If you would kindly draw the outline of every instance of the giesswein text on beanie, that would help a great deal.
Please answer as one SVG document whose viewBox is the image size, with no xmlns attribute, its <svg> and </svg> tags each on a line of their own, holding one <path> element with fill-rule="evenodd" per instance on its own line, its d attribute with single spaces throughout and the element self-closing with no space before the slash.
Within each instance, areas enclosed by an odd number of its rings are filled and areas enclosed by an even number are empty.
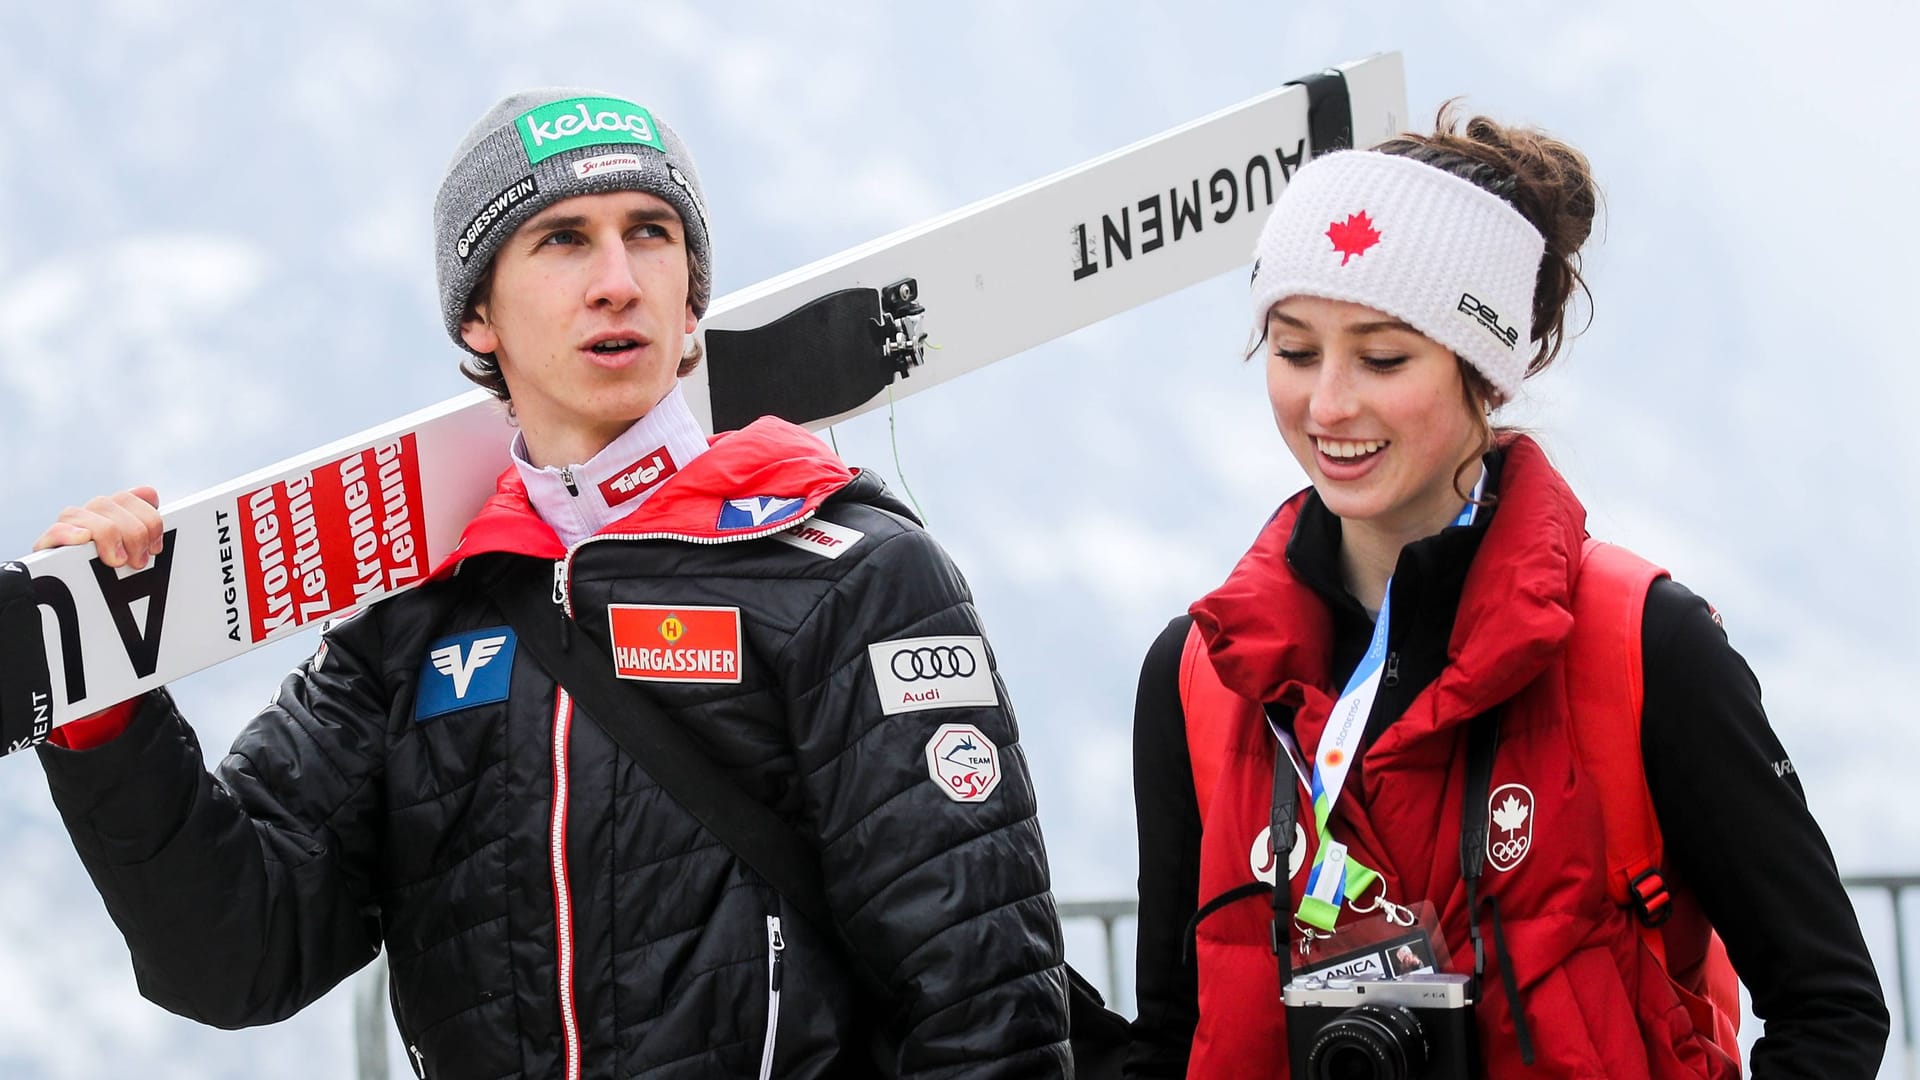
<svg viewBox="0 0 1920 1080">
<path fill-rule="evenodd" d="M 455 343 L 466 349 L 459 327 L 473 293 L 502 243 L 522 224 L 548 205 L 576 196 L 626 190 L 650 192 L 673 207 L 685 225 L 690 273 L 695 280 L 711 282 L 709 223 L 691 153 L 675 133 L 641 105 L 599 91 L 576 88 L 544 88 L 518 92 L 497 103 L 471 129 L 456 150 L 435 202 L 436 267 L 444 325 Z"/>
</svg>

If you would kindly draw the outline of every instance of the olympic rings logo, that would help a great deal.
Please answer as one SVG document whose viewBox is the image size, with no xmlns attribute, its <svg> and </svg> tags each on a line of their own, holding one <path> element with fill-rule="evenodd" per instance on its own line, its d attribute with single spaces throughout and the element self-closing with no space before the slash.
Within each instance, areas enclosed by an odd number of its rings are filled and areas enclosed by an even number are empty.
<svg viewBox="0 0 1920 1080">
<path fill-rule="evenodd" d="M 1526 854 L 1530 847 L 1531 836 L 1522 836 L 1510 841 L 1496 841 L 1490 845 L 1489 852 L 1497 866 L 1501 864 L 1513 864 Z"/>
<path fill-rule="evenodd" d="M 971 650 L 964 646 L 940 646 L 903 649 L 895 653 L 890 663 L 892 674 L 902 681 L 907 682 L 947 677 L 969 677 L 977 672 L 977 661 Z"/>
</svg>

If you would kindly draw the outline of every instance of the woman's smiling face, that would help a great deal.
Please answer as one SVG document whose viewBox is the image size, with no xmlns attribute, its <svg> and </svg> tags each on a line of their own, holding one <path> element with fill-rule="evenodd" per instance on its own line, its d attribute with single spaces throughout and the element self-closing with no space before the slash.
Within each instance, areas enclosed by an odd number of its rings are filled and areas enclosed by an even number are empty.
<svg viewBox="0 0 1920 1080">
<path fill-rule="evenodd" d="M 1410 539 L 1438 532 L 1460 512 L 1463 499 L 1455 487 L 1456 474 L 1481 448 L 1485 423 L 1469 403 L 1456 355 L 1393 316 L 1356 303 L 1298 295 L 1278 302 L 1269 313 L 1266 336 L 1269 398 L 1283 438 L 1327 507 L 1345 521 L 1363 522 L 1386 533 Z"/>
</svg>

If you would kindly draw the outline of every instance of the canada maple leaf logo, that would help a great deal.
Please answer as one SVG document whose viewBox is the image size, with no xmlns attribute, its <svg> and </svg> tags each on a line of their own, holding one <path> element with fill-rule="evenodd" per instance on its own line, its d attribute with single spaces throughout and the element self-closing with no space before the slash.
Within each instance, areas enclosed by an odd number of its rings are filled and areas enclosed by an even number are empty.
<svg viewBox="0 0 1920 1080">
<path fill-rule="evenodd" d="M 1335 250 L 1343 254 L 1342 267 L 1353 257 L 1363 254 L 1380 240 L 1381 236 L 1364 210 L 1349 216 L 1345 222 L 1332 222 L 1327 232 Z"/>
<path fill-rule="evenodd" d="M 1516 796 L 1509 794 L 1506 798 L 1493 812 L 1492 816 L 1494 821 L 1504 832 L 1511 833 L 1516 831 L 1524 825 L 1529 813 L 1528 807 L 1521 803 Z"/>
</svg>

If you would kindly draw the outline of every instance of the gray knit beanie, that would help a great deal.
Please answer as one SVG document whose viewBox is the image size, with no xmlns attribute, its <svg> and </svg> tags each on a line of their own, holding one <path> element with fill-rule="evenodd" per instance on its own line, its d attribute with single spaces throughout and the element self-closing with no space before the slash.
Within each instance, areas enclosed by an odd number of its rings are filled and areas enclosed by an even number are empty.
<svg viewBox="0 0 1920 1080">
<path fill-rule="evenodd" d="M 576 88 L 543 88 L 518 92 L 500 101 L 475 124 L 456 150 L 435 202 L 436 265 L 444 323 L 455 343 L 467 349 L 459 328 L 471 297 L 502 242 L 543 207 L 576 196 L 624 190 L 649 192 L 673 206 L 685 225 L 691 278 L 711 285 L 708 220 L 692 156 L 678 136 L 643 107 L 599 91 Z M 695 317 L 704 315 L 704 300 L 696 302 Z M 690 290 L 704 297 L 710 288 Z"/>
</svg>

